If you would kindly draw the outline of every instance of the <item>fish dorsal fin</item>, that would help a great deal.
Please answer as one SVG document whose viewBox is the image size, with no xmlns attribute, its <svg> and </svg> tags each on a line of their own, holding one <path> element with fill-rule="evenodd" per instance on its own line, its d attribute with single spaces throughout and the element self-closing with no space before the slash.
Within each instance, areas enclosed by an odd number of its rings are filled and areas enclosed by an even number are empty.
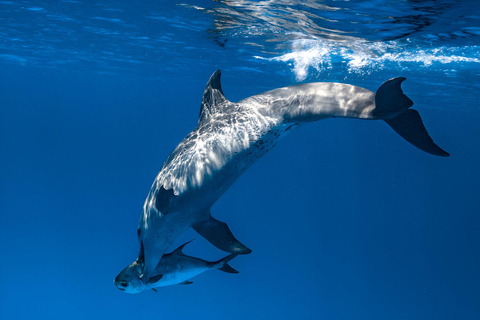
<svg viewBox="0 0 480 320">
<path fill-rule="evenodd" d="M 219 111 L 228 100 L 225 98 L 222 90 L 220 78 L 221 78 L 221 71 L 217 69 L 210 78 L 205 89 L 202 100 L 199 119 L 199 124 L 211 117 L 211 115 Z"/>
<path fill-rule="evenodd" d="M 183 256 L 183 251 L 182 251 L 185 246 L 194 240 L 194 239 L 191 240 L 183 244 L 173 251 L 171 254 L 172 255 L 182 254 Z"/>
</svg>

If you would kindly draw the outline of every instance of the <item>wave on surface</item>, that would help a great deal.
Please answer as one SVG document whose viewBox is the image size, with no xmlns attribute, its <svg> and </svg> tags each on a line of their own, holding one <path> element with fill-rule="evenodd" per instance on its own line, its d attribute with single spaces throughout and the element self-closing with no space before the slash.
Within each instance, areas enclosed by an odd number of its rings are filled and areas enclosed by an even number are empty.
<svg viewBox="0 0 480 320">
<path fill-rule="evenodd" d="M 350 73 L 368 74 L 372 71 L 390 68 L 409 70 L 420 67 L 436 68 L 434 66 L 462 62 L 464 67 L 477 66 L 480 61 L 479 33 L 480 11 L 473 1 L 354 1 L 302 1 L 293 6 L 291 1 L 238 1 L 223 1 L 208 12 L 216 16 L 214 27 L 217 33 L 227 37 L 240 37 L 246 39 L 245 45 L 254 46 L 258 53 L 253 56 L 258 60 L 286 63 L 291 66 L 297 81 L 306 80 L 310 69 L 319 73 L 338 67 Z"/>
<path fill-rule="evenodd" d="M 305 80 L 311 68 L 320 73 L 331 69 L 335 66 L 342 65 L 350 73 L 369 74 L 373 71 L 389 68 L 404 70 L 409 70 L 420 67 L 434 68 L 438 64 L 450 64 L 459 62 L 471 64 L 478 66 L 480 59 L 478 54 L 480 50 L 479 46 L 450 47 L 446 46 L 413 50 L 406 44 L 391 42 L 367 42 L 363 41 L 345 46 L 340 46 L 336 43 L 323 40 L 294 40 L 292 44 L 292 52 L 273 57 L 255 56 L 256 59 L 287 63 L 291 65 L 297 81 Z M 441 70 L 445 66 L 440 66 Z"/>
<path fill-rule="evenodd" d="M 394 1 L 384 0 L 272 1 L 225 0 L 221 1 L 200 1 L 178 4 L 118 2 L 84 3 L 72 0 L 63 0 L 54 5 L 47 0 L 21 1 L 0 1 L 0 12 L 5 23 L 0 25 L 0 61 L 25 66 L 29 65 L 53 68 L 73 67 L 83 71 L 87 66 L 102 73 L 118 73 L 127 70 L 150 70 L 154 72 L 178 72 L 193 64 L 205 68 L 218 65 L 239 67 L 258 72 L 264 63 L 283 63 L 293 71 L 297 80 L 303 80 L 312 72 L 322 72 L 338 66 L 343 71 L 367 75 L 373 70 L 392 68 L 410 70 L 417 67 L 462 63 L 462 67 L 479 66 L 480 9 L 475 0 L 460 1 L 456 0 Z"/>
</svg>

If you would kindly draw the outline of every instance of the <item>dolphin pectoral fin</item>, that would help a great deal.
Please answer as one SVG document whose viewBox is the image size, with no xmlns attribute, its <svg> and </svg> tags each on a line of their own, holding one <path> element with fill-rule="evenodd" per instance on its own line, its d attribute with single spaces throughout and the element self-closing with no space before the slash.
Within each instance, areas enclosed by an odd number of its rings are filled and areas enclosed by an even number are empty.
<svg viewBox="0 0 480 320">
<path fill-rule="evenodd" d="M 227 224 L 219 221 L 210 216 L 208 220 L 196 223 L 197 224 L 192 225 L 192 228 L 207 240 L 215 246 L 220 249 L 227 252 L 239 254 L 248 254 L 252 251 L 246 247 L 235 238 L 231 232 Z"/>
<path fill-rule="evenodd" d="M 391 118 L 383 120 L 402 137 L 416 147 L 426 152 L 434 155 L 448 157 L 450 154 L 445 151 L 435 144 L 426 129 L 418 112 L 413 109 L 408 109 L 403 112 Z"/>
<path fill-rule="evenodd" d="M 184 281 L 178 284 L 184 285 L 188 285 L 194 283 L 191 281 L 185 280 L 187 281 Z"/>
</svg>

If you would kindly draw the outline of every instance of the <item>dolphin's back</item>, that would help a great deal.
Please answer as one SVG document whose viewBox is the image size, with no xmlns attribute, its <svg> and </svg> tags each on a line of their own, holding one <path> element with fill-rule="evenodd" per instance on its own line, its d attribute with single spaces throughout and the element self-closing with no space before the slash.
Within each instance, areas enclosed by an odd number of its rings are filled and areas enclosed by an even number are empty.
<svg viewBox="0 0 480 320">
<path fill-rule="evenodd" d="M 383 120 L 403 138 L 418 148 L 428 153 L 439 156 L 448 156 L 450 155 L 435 144 L 425 128 L 418 112 L 409 108 L 414 104 L 402 91 L 401 84 L 406 78 L 398 77 L 384 82 L 378 89 L 376 93 L 357 86 L 339 83 L 310 83 L 291 86 L 270 91 L 243 100 L 239 103 L 256 105 L 265 115 L 276 118 L 278 123 L 303 123 L 331 117 L 338 117 L 377 120 Z"/>
<path fill-rule="evenodd" d="M 201 189 L 216 175 L 214 187 L 227 187 L 247 168 L 275 145 L 281 137 L 292 128 L 304 122 L 309 122 L 329 117 L 354 117 L 369 118 L 375 105 L 373 92 L 356 86 L 337 83 L 322 83 L 302 84 L 270 91 L 233 103 L 224 98 L 220 81 L 220 72 L 216 71 L 210 79 L 204 92 L 198 125 L 177 147 L 167 159 L 154 184 L 157 189 L 173 190 L 173 195 L 179 195 L 189 190 Z M 220 178 L 215 173 L 224 171 Z"/>
<path fill-rule="evenodd" d="M 322 82 L 324 83 L 313 83 L 301 84 L 272 90 L 261 94 L 250 97 L 239 102 L 240 103 L 256 105 L 264 114 L 276 118 L 282 123 L 293 122 L 297 123 L 310 122 L 330 117 L 345 117 L 369 119 L 372 118 L 372 111 L 375 107 L 375 94 L 371 91 L 360 87 L 347 84 Z"/>
<path fill-rule="evenodd" d="M 219 81 L 219 74 L 214 74 L 210 80 L 205 91 L 198 125 L 177 147 L 168 158 L 157 178 L 157 185 L 162 186 L 167 190 L 173 189 L 175 195 L 179 195 L 190 189 L 200 189 L 214 175 L 220 171 L 230 171 L 223 177 L 228 177 L 226 184 L 233 180 L 274 146 L 290 129 L 304 122 L 309 122 L 329 117 L 346 117 L 369 118 L 374 107 L 375 93 L 360 87 L 337 83 L 323 83 L 303 84 L 274 90 L 245 99 L 237 103 L 232 103 L 224 98 Z M 216 185 L 223 183 L 217 178 Z"/>
<path fill-rule="evenodd" d="M 167 190 L 173 189 L 175 195 L 179 195 L 189 189 L 200 189 L 219 171 L 229 171 L 220 178 L 216 177 L 215 187 L 227 187 L 248 167 L 276 144 L 280 138 L 292 128 L 298 125 L 331 117 L 339 117 L 363 119 L 383 119 L 405 139 L 422 150 L 437 155 L 449 155 L 434 144 L 424 127 L 420 117 L 406 117 L 416 111 L 405 112 L 414 104 L 403 93 L 399 84 L 406 78 L 396 78 L 386 81 L 375 93 L 364 88 L 348 84 L 323 82 L 302 84 L 276 89 L 244 99 L 234 104 L 224 97 L 220 82 L 220 72 L 216 71 L 210 79 L 204 93 L 198 126 L 183 140 L 166 161 L 156 180 L 157 186 L 162 186 Z"/>
<path fill-rule="evenodd" d="M 277 140 L 293 124 L 283 124 L 276 118 L 262 113 L 251 105 L 227 102 L 228 105 L 224 106 L 222 112 L 210 116 L 207 121 L 202 121 L 177 147 L 168 158 L 158 176 L 157 181 L 158 186 L 163 186 L 166 190 L 173 189 L 176 196 L 190 189 L 199 189 L 209 182 L 214 175 L 220 171 L 230 170 L 230 174 L 222 175 L 228 182 L 241 173 L 266 152 L 274 146 Z M 216 177 L 216 185 L 223 182 L 221 177 Z"/>
</svg>

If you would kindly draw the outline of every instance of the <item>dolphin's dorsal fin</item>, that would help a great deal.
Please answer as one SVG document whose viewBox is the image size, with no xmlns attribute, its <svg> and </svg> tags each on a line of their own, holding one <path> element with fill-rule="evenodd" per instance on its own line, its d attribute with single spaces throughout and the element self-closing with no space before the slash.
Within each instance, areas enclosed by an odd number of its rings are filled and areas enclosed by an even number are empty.
<svg viewBox="0 0 480 320">
<path fill-rule="evenodd" d="M 213 114 L 219 111 L 222 107 L 228 100 L 224 96 L 222 89 L 220 80 L 221 76 L 221 71 L 217 69 L 210 78 L 205 89 L 202 100 L 199 119 L 198 123 L 200 124 L 207 119 Z"/>
<path fill-rule="evenodd" d="M 191 240 L 183 244 L 176 249 L 171 253 L 171 255 L 182 254 L 183 256 L 183 251 L 182 251 L 185 246 L 194 240 L 194 239 Z"/>
</svg>

